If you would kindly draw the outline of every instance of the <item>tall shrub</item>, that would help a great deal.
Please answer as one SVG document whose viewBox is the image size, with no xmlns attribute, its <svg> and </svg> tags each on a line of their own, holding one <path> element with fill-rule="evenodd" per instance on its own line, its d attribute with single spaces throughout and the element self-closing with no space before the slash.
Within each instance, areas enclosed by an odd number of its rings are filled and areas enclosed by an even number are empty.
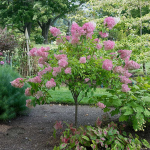
<svg viewBox="0 0 150 150">
<path fill-rule="evenodd" d="M 5 67 L 1 66 L 0 67 L 0 101 L 0 120 L 6 120 L 11 119 L 15 117 L 22 112 L 28 108 L 24 105 L 26 105 L 26 101 L 27 97 L 24 94 L 25 88 L 27 88 L 26 84 L 23 88 L 21 88 L 19 89 L 12 86 L 10 82 L 16 78 L 20 77 L 19 76 L 19 74 L 13 70 L 8 66 Z"/>
</svg>

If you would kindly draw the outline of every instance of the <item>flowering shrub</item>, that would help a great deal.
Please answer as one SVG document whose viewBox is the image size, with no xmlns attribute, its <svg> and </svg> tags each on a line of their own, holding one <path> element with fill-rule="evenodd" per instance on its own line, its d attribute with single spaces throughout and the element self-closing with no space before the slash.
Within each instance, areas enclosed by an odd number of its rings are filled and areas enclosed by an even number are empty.
<svg viewBox="0 0 150 150">
<path fill-rule="evenodd" d="M 112 150 L 118 150 L 116 149 L 125 150 L 140 150 L 143 146 L 143 145 L 148 148 L 150 148 L 150 146 L 148 142 L 144 139 L 141 143 L 138 138 L 135 138 L 135 140 L 131 134 L 129 136 L 124 132 L 123 131 L 124 135 L 119 132 L 118 129 L 120 130 L 114 122 L 111 122 L 107 127 L 101 128 L 101 121 L 97 120 L 96 122 L 99 122 L 96 127 L 88 126 L 84 127 L 74 128 L 70 125 L 67 124 L 68 128 L 64 130 L 60 138 L 60 146 L 56 147 L 56 145 L 53 150 L 67 149 L 76 150 L 83 150 L 90 149 L 97 150 L 105 148 L 107 150 L 111 149 Z M 61 123 L 62 122 L 56 122 L 55 126 L 53 127 L 57 130 L 62 128 L 63 127 Z M 55 132 L 54 135 L 56 134 Z"/>
<path fill-rule="evenodd" d="M 117 66 L 121 66 L 124 71 L 120 72 L 119 71 L 119 75 L 126 76 L 126 82 L 122 79 L 123 84 L 122 89 L 123 92 L 128 92 L 130 88 L 127 85 L 129 82 L 127 74 L 129 69 L 137 69 L 141 66 L 136 63 L 136 62 L 129 60 L 130 56 L 128 51 L 122 60 L 121 50 L 116 52 L 117 58 L 111 56 L 114 49 L 115 43 L 109 40 L 102 42 L 98 38 L 94 39 L 94 31 L 97 25 L 93 22 L 85 23 L 81 28 L 77 23 L 73 22 L 71 29 L 71 37 L 60 36 L 61 33 L 59 29 L 52 27 L 50 29 L 51 33 L 59 39 L 58 51 L 53 51 L 48 47 L 41 47 L 40 49 L 34 48 L 28 54 L 33 57 L 38 57 L 39 59 L 38 63 L 40 64 L 41 68 L 36 77 L 26 80 L 31 86 L 31 93 L 36 99 L 31 103 L 34 105 L 44 103 L 49 96 L 48 89 L 55 89 L 55 87 L 59 87 L 64 82 L 71 92 L 74 100 L 76 109 L 75 117 L 75 121 L 77 124 L 77 109 L 78 103 L 83 99 L 78 99 L 79 93 L 83 97 L 87 96 L 88 91 L 89 92 L 93 93 L 93 91 L 97 86 L 102 84 L 107 88 L 110 84 L 112 87 L 118 86 L 121 88 L 121 84 L 118 72 L 114 70 Z M 105 27 L 111 29 L 117 23 L 116 18 L 109 17 L 104 20 Z M 37 98 L 36 94 L 40 91 L 42 91 L 41 95 Z M 124 53 L 127 50 L 123 50 Z"/>
</svg>

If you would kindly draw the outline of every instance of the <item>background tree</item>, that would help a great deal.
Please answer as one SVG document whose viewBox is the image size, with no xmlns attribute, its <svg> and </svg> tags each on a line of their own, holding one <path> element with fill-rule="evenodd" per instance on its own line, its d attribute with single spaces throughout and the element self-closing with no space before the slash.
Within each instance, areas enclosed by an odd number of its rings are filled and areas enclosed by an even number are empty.
<svg viewBox="0 0 150 150">
<path fill-rule="evenodd" d="M 48 43 L 48 35 L 49 27 L 54 25 L 55 21 L 59 18 L 63 17 L 67 13 L 75 11 L 77 7 L 78 7 L 82 4 L 88 1 L 89 0 L 77 0 L 79 1 L 73 0 L 53 0 L 55 1 L 47 0 L 5 0 L 0 2 L 0 7 L 1 5 L 0 11 L 0 15 L 2 16 L 0 25 L 1 24 L 4 26 L 8 25 L 6 24 L 11 24 L 20 31 L 24 33 L 26 28 L 28 29 L 29 34 L 30 36 L 31 24 L 32 24 L 36 22 L 38 23 L 42 30 L 42 36 L 43 36 L 45 40 L 44 43 Z"/>
<path fill-rule="evenodd" d="M 33 22 L 33 18 L 34 10 L 32 9 L 34 4 L 34 0 L 3 0 L 5 1 L 0 1 L 0 7 L 1 5 L 0 12 L 1 20 L 0 24 L 4 27 L 9 24 L 11 24 L 14 30 L 16 28 L 21 32 L 25 34 L 26 27 L 30 36 L 31 26 Z"/>
</svg>

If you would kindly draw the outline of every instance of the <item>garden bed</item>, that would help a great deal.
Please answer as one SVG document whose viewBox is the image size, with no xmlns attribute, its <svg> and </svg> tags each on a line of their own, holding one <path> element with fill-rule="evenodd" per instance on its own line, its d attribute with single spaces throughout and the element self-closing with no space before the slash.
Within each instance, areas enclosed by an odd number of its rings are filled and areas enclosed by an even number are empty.
<svg viewBox="0 0 150 150">
<path fill-rule="evenodd" d="M 37 106 L 30 111 L 28 115 L 24 116 L 20 116 L 13 120 L 5 122 L 0 122 L 0 150 L 52 150 L 54 146 L 59 144 L 59 137 L 60 133 L 57 133 L 57 137 L 55 140 L 53 137 L 53 125 L 54 125 L 56 121 L 65 121 L 70 124 L 70 123 L 74 123 L 74 106 L 62 105 L 55 105 L 51 104 L 49 105 L 45 105 Z M 97 117 L 104 118 L 104 122 L 109 122 L 111 120 L 116 121 L 118 120 L 118 116 L 110 117 L 112 118 L 106 117 L 106 116 L 104 112 L 99 108 L 92 107 L 86 106 L 79 106 L 78 120 L 78 124 L 81 125 L 94 125 L 97 118 Z M 150 141 L 150 129 L 148 126 L 147 129 L 143 132 L 137 132 L 137 133 L 140 137 L 146 139 L 149 143 Z M 128 128 L 125 129 L 129 132 L 133 132 L 134 134 L 134 131 L 128 127 Z"/>
</svg>

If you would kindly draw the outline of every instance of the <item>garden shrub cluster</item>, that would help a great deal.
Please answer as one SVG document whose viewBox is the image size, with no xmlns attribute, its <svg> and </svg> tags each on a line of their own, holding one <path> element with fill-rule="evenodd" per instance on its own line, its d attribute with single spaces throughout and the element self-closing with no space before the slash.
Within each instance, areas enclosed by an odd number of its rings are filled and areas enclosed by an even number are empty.
<svg viewBox="0 0 150 150">
<path fill-rule="evenodd" d="M 127 134 L 124 130 L 123 132 L 124 127 L 124 123 L 123 125 L 121 125 L 120 129 L 116 126 L 118 125 L 113 122 L 109 123 L 108 126 L 101 128 L 101 124 L 102 123 L 98 118 L 96 122 L 96 127 L 88 126 L 84 127 L 82 126 L 78 128 L 74 128 L 72 125 L 68 125 L 67 123 L 68 128 L 64 130 L 60 138 L 60 146 L 56 147 L 56 145 L 53 150 L 62 150 L 60 149 L 67 150 L 93 150 L 104 150 L 102 149 L 111 150 L 139 150 L 144 146 L 150 148 L 150 147 L 149 143 L 145 140 L 140 141 L 138 136 L 135 138 L 133 138 L 132 134 L 127 135 Z M 61 129 L 63 126 L 61 122 L 56 122 L 56 123 L 54 126 L 54 138 L 56 134 L 56 130 Z M 122 127 L 122 130 L 119 130 L 121 129 Z"/>
<path fill-rule="evenodd" d="M 19 76 L 19 74 L 13 70 L 12 70 L 10 66 L 0 66 L 0 100 L 0 120 L 6 120 L 11 119 L 15 117 L 20 114 L 21 114 L 27 109 L 26 105 L 26 101 L 27 97 L 24 94 L 24 92 L 27 87 L 27 85 L 26 85 L 22 88 L 19 89 L 12 86 L 10 82 L 16 78 L 20 77 Z"/>
</svg>

